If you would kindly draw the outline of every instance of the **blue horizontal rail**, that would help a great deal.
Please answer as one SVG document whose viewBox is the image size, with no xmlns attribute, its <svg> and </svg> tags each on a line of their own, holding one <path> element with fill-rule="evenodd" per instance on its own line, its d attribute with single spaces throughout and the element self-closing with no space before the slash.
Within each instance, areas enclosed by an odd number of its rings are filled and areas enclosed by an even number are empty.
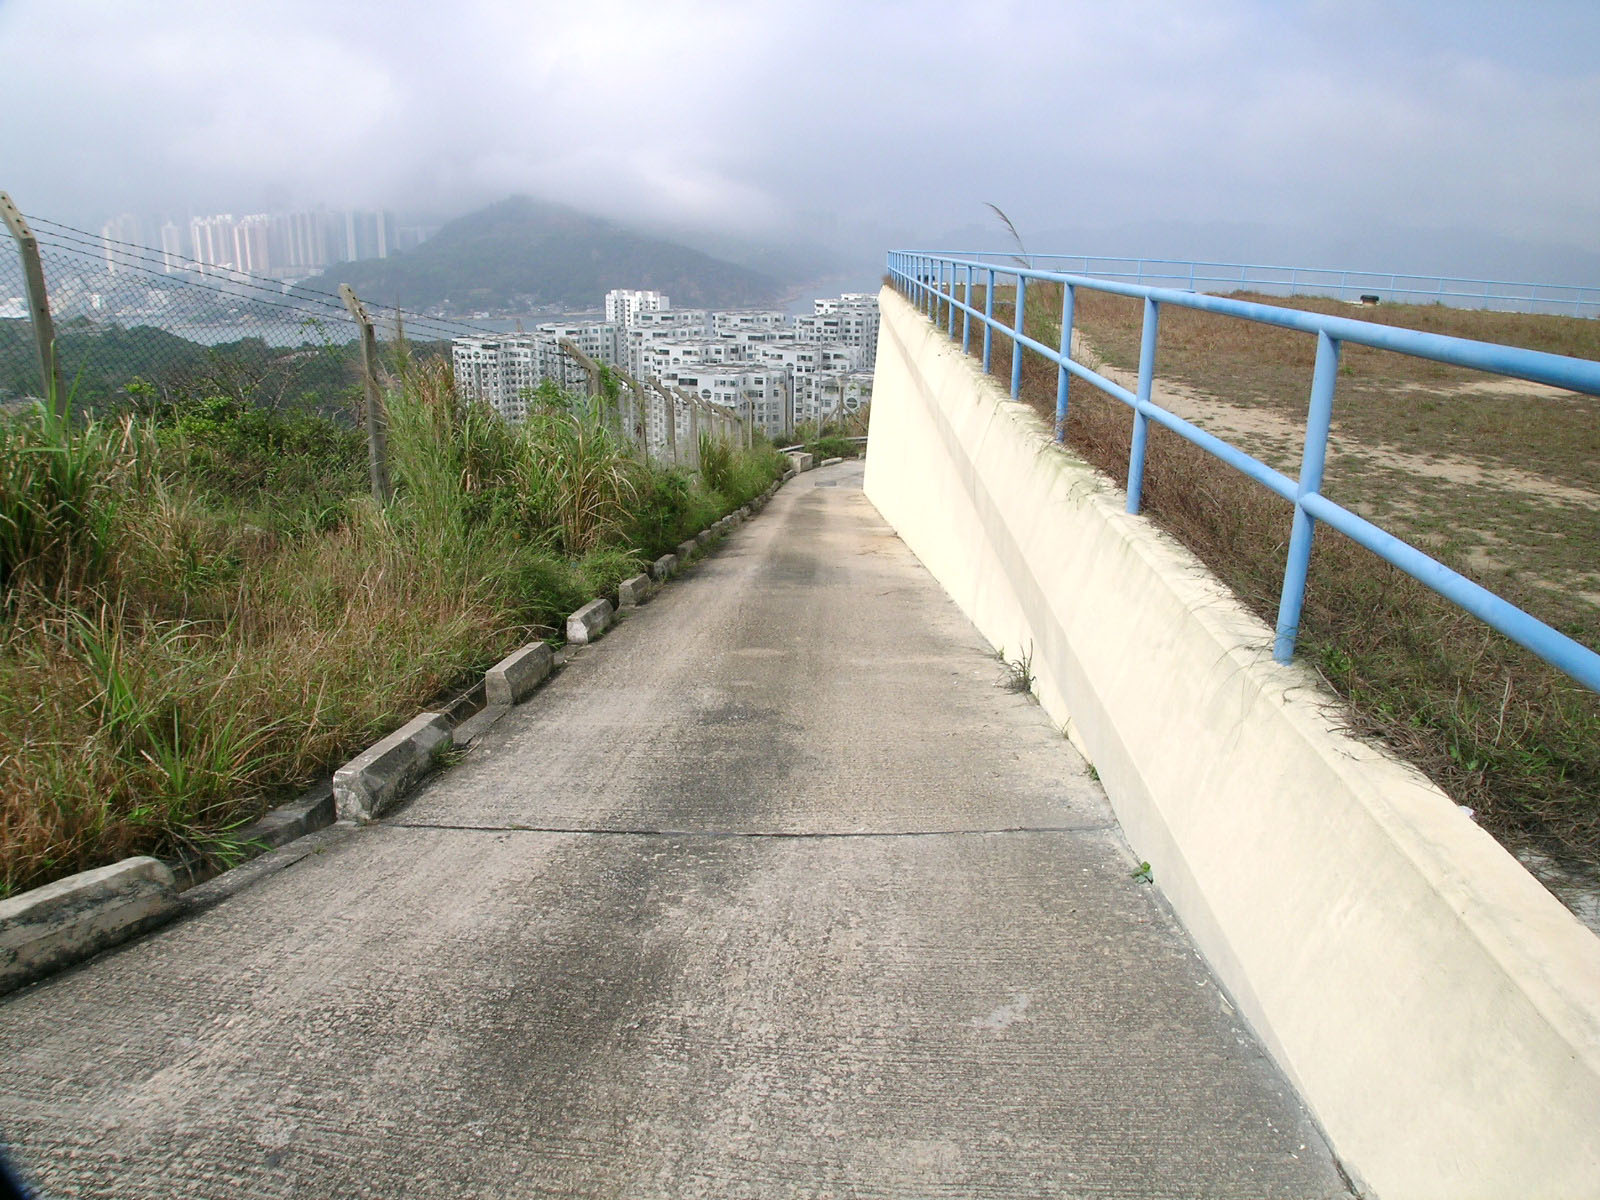
<svg viewBox="0 0 1600 1200">
<path fill-rule="evenodd" d="M 1026 265 L 1040 264 L 1044 269 L 1151 286 L 1170 286 L 1192 291 L 1247 290 L 1276 295 L 1325 296 L 1355 302 L 1369 296 L 1388 303 L 1431 304 L 1600 318 L 1600 287 L 1322 267 L 1316 268 L 1201 260 L 1048 254 L 1026 256 Z M 1018 262 L 1016 254 L 986 251 L 940 252 L 950 258 L 1001 264 Z"/>
<path fill-rule="evenodd" d="M 1196 292 L 955 255 L 893 250 L 888 257 L 888 273 L 902 291 L 953 339 L 959 312 L 965 349 L 973 321 L 982 326 L 984 371 L 990 368 L 993 336 L 1009 338 L 1013 345 L 1010 384 L 1012 399 L 1020 397 L 1022 350 L 1029 350 L 1058 365 L 1056 440 L 1066 439 L 1069 377 L 1079 378 L 1132 409 L 1135 418 L 1128 473 L 1127 511 L 1139 512 L 1147 429 L 1152 422 L 1189 441 L 1295 506 L 1275 634 L 1274 657 L 1285 664 L 1292 659 L 1301 617 L 1315 524 L 1327 524 L 1596 692 L 1600 692 L 1600 655 L 1406 542 L 1327 498 L 1321 491 L 1342 345 L 1356 344 L 1600 397 L 1600 362 L 1574 358 Z M 1161 310 L 1166 306 L 1189 308 L 1315 335 L 1317 342 L 1299 476 L 1296 480 L 1153 402 L 1154 368 Z M 1076 292 L 1081 288 L 1139 299 L 1143 304 L 1138 383 L 1132 392 L 1070 357 L 1072 321 Z M 1063 301 L 1059 346 L 1047 345 L 1026 333 L 1026 295 L 1030 282 L 1062 284 Z M 1015 289 L 1011 322 L 994 316 L 996 285 Z M 972 304 L 972 288 L 983 288 L 983 308 Z"/>
</svg>

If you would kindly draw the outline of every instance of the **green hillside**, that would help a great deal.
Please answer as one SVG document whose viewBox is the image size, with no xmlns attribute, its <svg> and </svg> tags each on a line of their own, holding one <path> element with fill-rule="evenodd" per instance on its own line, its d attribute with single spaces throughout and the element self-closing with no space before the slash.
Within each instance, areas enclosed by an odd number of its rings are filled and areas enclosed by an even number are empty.
<svg viewBox="0 0 1600 1200">
<path fill-rule="evenodd" d="M 563 206 L 524 197 L 514 197 L 450 222 L 418 249 L 387 259 L 340 264 L 312 283 L 321 292 L 347 282 L 367 301 L 415 310 L 439 307 L 454 313 L 554 304 L 577 308 L 597 308 L 608 289 L 623 287 L 664 291 L 681 307 L 746 307 L 772 303 L 779 289 L 769 277 L 672 242 L 645 235 Z"/>
</svg>

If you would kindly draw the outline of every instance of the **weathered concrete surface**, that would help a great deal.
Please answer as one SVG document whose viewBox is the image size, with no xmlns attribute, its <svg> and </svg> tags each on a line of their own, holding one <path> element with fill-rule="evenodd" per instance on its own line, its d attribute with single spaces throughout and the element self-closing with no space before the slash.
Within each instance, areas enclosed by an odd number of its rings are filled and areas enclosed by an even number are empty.
<svg viewBox="0 0 1600 1200">
<path fill-rule="evenodd" d="M 0 993 L 8 992 L 43 974 L 92 956 L 101 950 L 127 940 L 173 916 L 178 909 L 172 872 L 158 860 L 148 857 L 132 857 L 101 868 L 81 872 L 0 902 Z"/>
<path fill-rule="evenodd" d="M 365 823 L 380 815 L 400 798 L 431 768 L 436 753 L 449 746 L 452 734 L 452 723 L 440 713 L 424 712 L 335 771 L 331 785 L 339 820 Z"/>
<path fill-rule="evenodd" d="M 463 763 L 437 776 L 390 818 L 329 842 L 216 907 L 0 1006 L 0 1128 L 50 1190 L 78 1196 L 673 1197 L 1317 1197 L 1345 1194 L 1326 1147 L 1134 864 L 1082 762 L 1028 699 L 995 687 L 1002 671 L 970 627 L 869 508 L 851 464 L 804 477 L 700 566 L 483 734 Z"/>
<path fill-rule="evenodd" d="M 614 612 L 611 603 L 605 599 L 596 599 L 569 616 L 566 625 L 566 635 L 568 642 L 581 645 L 593 641 L 604 633 L 610 625 Z"/>
<path fill-rule="evenodd" d="M 651 581 L 649 576 L 642 573 L 622 581 L 618 586 L 619 608 L 636 608 L 648 599 L 651 591 Z"/>
<path fill-rule="evenodd" d="M 542 642 L 534 642 L 512 653 L 488 670 L 485 675 L 486 700 L 488 704 L 505 706 L 520 703 L 549 675 L 553 664 L 553 656 L 549 646 Z"/>
<path fill-rule="evenodd" d="M 665 582 L 677 572 L 678 566 L 678 556 L 670 553 L 660 557 L 653 562 L 651 569 L 651 574 L 657 582 Z"/>
<path fill-rule="evenodd" d="M 884 290 L 871 422 L 875 449 L 865 475 L 867 496 L 994 646 L 1031 647 L 1040 703 L 1091 757 L 1135 853 L 1151 862 L 1171 904 L 1313 1111 L 1354 1178 L 1384 1198 L 1518 1196 L 1600 1200 L 1600 942 L 1439 788 L 1379 746 L 1349 735 L 1337 701 L 1308 667 L 1271 661 L 1272 627 L 1248 611 L 1196 558 L 1141 518 L 1129 516 L 1108 481 L 1053 443 L 1049 424 L 1015 402 L 902 298 Z"/>
</svg>

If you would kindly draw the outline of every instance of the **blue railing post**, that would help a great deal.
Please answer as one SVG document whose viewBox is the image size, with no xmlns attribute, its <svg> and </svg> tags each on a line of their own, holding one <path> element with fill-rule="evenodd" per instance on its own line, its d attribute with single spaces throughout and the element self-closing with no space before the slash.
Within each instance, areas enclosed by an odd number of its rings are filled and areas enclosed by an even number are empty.
<svg viewBox="0 0 1600 1200">
<path fill-rule="evenodd" d="M 1280 664 L 1292 661 L 1302 612 L 1316 523 L 1303 506 L 1305 497 L 1320 493 L 1325 465 L 1341 344 L 1319 330 L 1301 467 L 1297 487 L 1292 529 L 1281 593 L 1273 656 Z"/>
<path fill-rule="evenodd" d="M 954 334 L 955 306 L 956 267 L 953 262 L 949 265 L 948 282 L 948 289 L 946 297 L 946 310 L 947 318 L 946 327 L 947 335 L 953 339 Z"/>
<path fill-rule="evenodd" d="M 1068 411 L 1070 376 L 1065 364 L 1071 357 L 1071 341 L 1074 316 L 1075 285 L 1063 283 L 1063 295 L 1061 317 L 1061 327 L 1056 405 L 1055 439 L 1058 444 L 1065 442 Z"/>
<path fill-rule="evenodd" d="M 1140 511 L 1142 483 L 1148 433 L 1148 420 L 1144 409 L 1151 401 L 1159 316 L 1158 303 L 1147 296 L 1144 303 L 1136 402 L 1128 472 L 1126 511 L 1134 515 Z"/>
<path fill-rule="evenodd" d="M 989 268 L 988 275 L 985 309 L 982 364 L 984 373 L 989 375 L 991 368 L 991 360 L 993 321 L 993 303 L 996 273 L 994 268 Z"/>
<path fill-rule="evenodd" d="M 1015 401 L 1019 399 L 1021 382 L 1022 358 L 1023 351 L 1020 340 L 1024 333 L 1026 297 L 1026 279 L 1020 272 L 1016 277 L 1014 331 L 1012 341 L 1011 400 Z"/>
<path fill-rule="evenodd" d="M 973 267 L 969 262 L 965 269 L 965 283 L 963 297 L 963 303 L 962 326 L 963 330 L 962 343 L 963 354 L 970 354 L 970 325 L 971 293 L 973 274 Z"/>
</svg>

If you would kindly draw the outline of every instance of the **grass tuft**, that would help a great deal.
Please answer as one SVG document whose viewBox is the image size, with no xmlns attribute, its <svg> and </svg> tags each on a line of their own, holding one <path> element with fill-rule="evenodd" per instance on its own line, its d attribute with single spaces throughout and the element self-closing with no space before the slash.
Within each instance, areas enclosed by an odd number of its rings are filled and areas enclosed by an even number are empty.
<svg viewBox="0 0 1600 1200">
<path fill-rule="evenodd" d="M 140 418 L 67 427 L 41 411 L 0 421 L 0 895 L 133 854 L 194 855 L 225 864 L 240 855 L 237 830 L 530 638 L 552 636 L 568 613 L 768 485 L 781 465 L 771 447 L 727 451 L 716 483 L 638 461 L 580 398 L 555 396 L 520 427 L 458 397 L 447 366 L 413 363 L 388 399 L 395 502 L 382 509 L 365 495 L 364 444 L 316 413 L 259 409 L 215 394 L 173 398 Z"/>
</svg>

